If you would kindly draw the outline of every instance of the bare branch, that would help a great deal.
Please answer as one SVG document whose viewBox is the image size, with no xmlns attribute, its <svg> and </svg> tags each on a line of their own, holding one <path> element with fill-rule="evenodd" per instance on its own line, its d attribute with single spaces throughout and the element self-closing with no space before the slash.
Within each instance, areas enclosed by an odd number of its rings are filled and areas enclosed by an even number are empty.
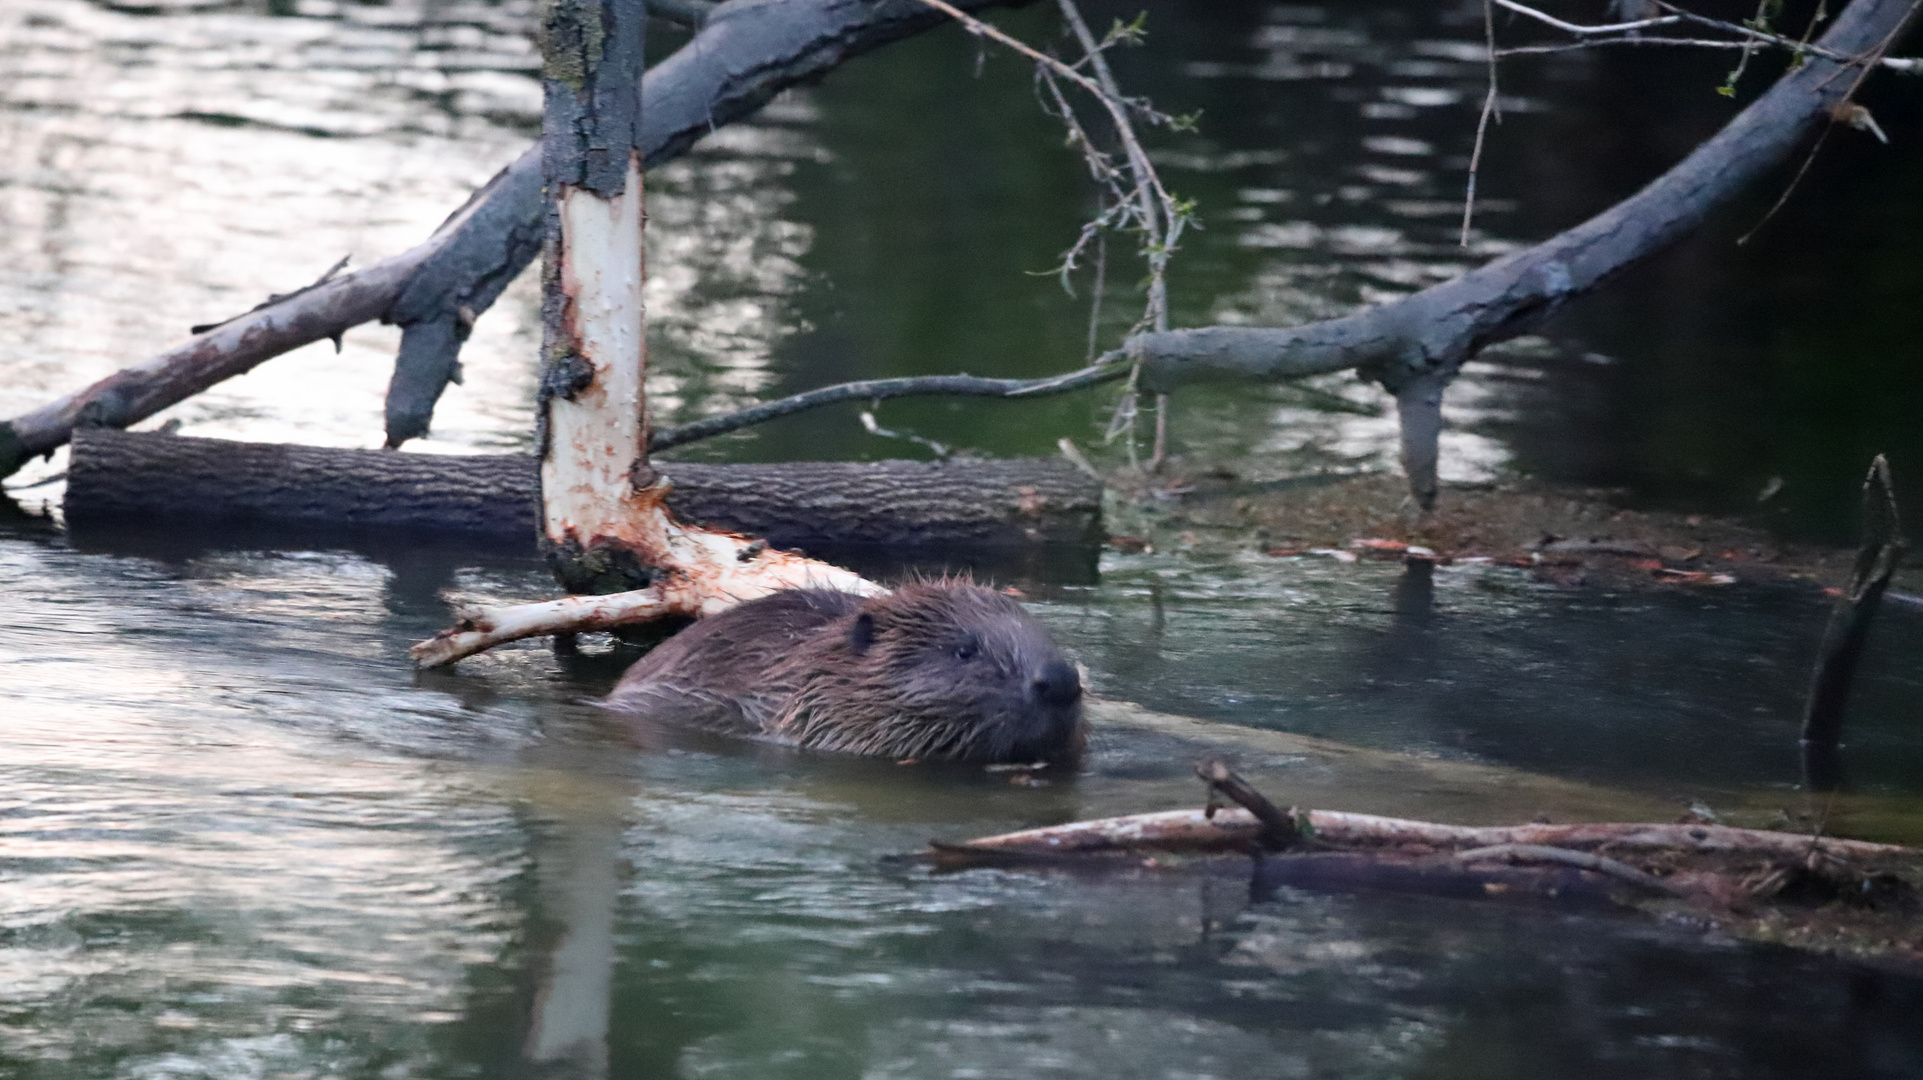
<svg viewBox="0 0 1923 1080">
<path fill-rule="evenodd" d="M 1472 827 L 1331 810 L 1305 810 L 1314 837 L 1329 843 L 1361 846 L 1420 843 L 1441 848 L 1485 849 L 1517 844 L 1630 851 L 1672 851 L 1777 855 L 1806 858 L 1814 851 L 1840 857 L 1869 860 L 1914 857 L 1917 849 L 1903 846 L 1707 824 L 1603 823 Z M 1156 812 L 1082 821 L 969 840 L 954 847 L 978 851 L 1033 852 L 1063 855 L 1120 851 L 1199 851 L 1245 849 L 1265 827 L 1254 815 L 1239 807 L 1208 814 L 1200 809 Z"/>
<path fill-rule="evenodd" d="M 1494 5 L 1525 16 L 1565 32 L 1582 36 L 1631 32 L 1658 26 L 1669 25 L 1682 21 L 1681 15 L 1672 15 L 1619 23 L 1599 25 L 1584 25 L 1572 23 L 1551 16 L 1546 13 L 1511 0 L 1492 0 Z"/>
<path fill-rule="evenodd" d="M 1514 46 L 1497 50 L 1498 57 L 1563 53 L 1595 48 L 1624 45 L 1635 46 L 1668 46 L 1713 49 L 1741 49 L 1749 47 L 1749 42 L 1714 39 L 1683 38 L 1659 36 L 1630 36 L 1615 38 L 1599 38 L 1548 45 Z"/>
<path fill-rule="evenodd" d="M 823 588 L 870 596 L 887 591 L 852 572 L 788 552 L 775 551 L 746 537 L 686 527 L 670 522 L 648 526 L 661 529 L 663 546 L 699 550 L 709 558 L 662 576 L 658 583 L 642 589 L 599 596 L 569 596 L 554 600 L 463 613 L 456 625 L 409 649 L 418 668 L 445 666 L 501 644 L 537 636 L 611 629 L 677 615 L 697 617 L 722 611 L 734 604 L 788 588 Z"/>
<path fill-rule="evenodd" d="M 1485 99 L 1477 125 L 1475 140 L 1469 165 L 1463 215 L 1460 233 L 1460 247 L 1468 247 L 1474 209 L 1479 166 L 1485 143 L 1487 128 L 1492 118 L 1499 120 L 1498 97 L 1498 54 L 1495 38 L 1493 7 L 1492 0 L 1484 0 L 1485 32 L 1488 72 L 1488 83 Z"/>
<path fill-rule="evenodd" d="M 1513 0 L 1489 0 L 1495 5 L 1578 37 L 1599 39 L 1548 45 L 1523 46 L 1499 50 L 1497 57 L 1566 52 L 1606 45 L 1646 45 L 1749 50 L 1762 43 L 1796 52 L 1819 55 L 1838 63 L 1852 64 L 1865 62 L 1863 57 L 1854 57 L 1766 31 L 1697 14 L 1663 1 L 1660 5 L 1673 14 L 1621 23 L 1586 25 L 1568 22 Z M 1738 34 L 1741 40 L 1688 38 L 1642 35 L 1637 31 L 1689 22 Z M 1923 71 L 1923 59 L 1880 57 L 1874 62 L 1895 72 L 1912 73 Z"/>
<path fill-rule="evenodd" d="M 1055 270 L 1072 296 L 1070 276 L 1086 249 L 1109 229 L 1134 227 L 1141 232 L 1143 253 L 1148 265 L 1148 295 L 1143 316 L 1128 332 L 1168 329 L 1167 265 L 1191 213 L 1188 207 L 1171 196 L 1155 170 L 1130 121 L 1131 112 L 1168 127 L 1178 122 L 1140 100 L 1124 96 L 1104 57 L 1105 50 L 1128 35 L 1113 32 L 1098 42 L 1073 0 L 1057 0 L 1064 20 L 1084 53 L 1081 60 L 1072 65 L 1037 50 L 941 0 L 917 0 L 958 20 L 973 34 L 999 42 L 1035 62 L 1038 79 L 1054 103 L 1055 112 L 1068 129 L 1070 144 L 1081 150 L 1092 178 L 1111 201 L 1086 224 Z M 1056 80 L 1065 79 L 1093 96 L 1107 112 L 1127 162 L 1126 174 L 1096 145 Z M 1139 412 L 1134 371 L 1112 417 L 1105 437 L 1110 441 L 1126 430 L 1130 435 L 1130 457 L 1132 462 L 1134 421 Z M 1166 399 L 1158 397 L 1155 439 L 1150 469 L 1158 468 L 1166 449 Z M 1100 307 L 1100 285 L 1090 321 L 1092 341 Z M 1085 66 L 1094 78 L 1081 73 Z"/>
<path fill-rule="evenodd" d="M 649 449 L 656 452 L 792 414 L 849 401 L 877 401 L 900 397 L 941 395 L 1010 398 L 1038 397 L 1067 392 L 1123 378 L 1132 368 L 1124 352 L 1115 350 L 1082 369 L 1054 376 L 1032 379 L 1004 379 L 964 375 L 939 375 L 859 381 L 828 386 L 734 412 L 654 432 Z"/>
<path fill-rule="evenodd" d="M 1601 214 L 1531 248 L 1517 251 L 1454 280 L 1339 318 L 1291 327 L 1216 326 L 1136 335 L 1126 346 L 1144 358 L 1142 385 L 1153 392 L 1169 391 L 1189 382 L 1217 379 L 1271 381 L 1356 368 L 1397 395 L 1426 378 L 1452 379 L 1463 363 L 1486 346 L 1527 332 L 1570 302 L 1690 231 L 1750 181 L 1787 159 L 1814 126 L 1830 122 L 1836 105 L 1847 102 L 1876 56 L 1894 40 L 1918 8 L 1914 0 L 1853 0 L 1821 38 L 1823 52 L 1790 72 L 1681 162 L 1639 192 Z M 1862 52 L 1866 60 L 1847 66 L 1825 59 L 1826 55 L 1855 56 Z M 1854 69 L 1857 80 L 1837 78 Z"/>
</svg>

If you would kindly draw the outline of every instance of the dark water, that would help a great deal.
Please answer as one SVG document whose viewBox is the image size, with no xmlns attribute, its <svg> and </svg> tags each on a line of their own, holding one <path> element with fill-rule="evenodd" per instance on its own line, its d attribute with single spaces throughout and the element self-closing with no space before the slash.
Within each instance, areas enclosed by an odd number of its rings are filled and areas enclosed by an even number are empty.
<svg viewBox="0 0 1923 1080">
<path fill-rule="evenodd" d="M 1188 801 L 1172 783 L 1189 758 L 1158 761 L 1142 735 L 1105 732 L 1087 776 L 1045 788 L 719 745 L 636 746 L 582 698 L 602 691 L 618 666 L 514 647 L 450 674 L 412 675 L 403 650 L 447 619 L 439 594 L 536 595 L 546 579 L 532 562 L 429 550 L 347 553 L 66 543 L 19 530 L 0 540 L 7 753 L 0 767 L 0 1064 L 19 1077 L 512 1076 L 540 1041 L 528 1018 L 547 987 L 549 1023 L 605 1024 L 610 1075 L 942 1076 L 1773 1075 L 1902 1076 L 1923 1067 L 1913 1020 L 1923 982 L 1716 940 L 1688 927 L 1379 898 L 1291 895 L 1250 906 L 1245 879 L 1077 878 L 983 871 L 939 878 L 882 860 L 926 841 Z M 1624 693 L 1581 664 L 1508 681 L 1515 702 L 1426 673 L 1391 602 L 1394 576 L 1289 564 L 1208 570 L 1117 561 L 1099 587 L 1072 589 L 1037 607 L 1105 689 L 1229 719 L 1272 721 L 1423 750 L 1480 749 L 1646 792 L 1648 806 L 1729 799 L 1777 765 L 1758 733 L 1709 720 L 1734 679 L 1667 689 L 1669 733 L 1627 703 L 1614 743 L 1589 730 Z M 1443 582 L 1449 630 L 1505 621 L 1483 663 L 1531 638 L 1542 651 L 1585 649 L 1625 612 L 1544 605 L 1527 584 Z M 1312 607 L 1334 640 L 1318 646 L 1234 612 Z M 1763 638 L 1705 647 L 1703 666 L 1734 669 Z M 1263 650 L 1291 658 L 1292 701 L 1252 658 Z M 1709 743 L 1737 747 L 1760 764 L 1703 761 Z M 1391 665 L 1428 689 L 1385 686 L 1381 671 Z M 1542 716 L 1546 701 L 1586 699 L 1595 706 Z"/>
<path fill-rule="evenodd" d="M 1918 980 L 1721 940 L 1688 926 L 1378 898 L 1288 895 L 1251 905 L 1242 880 L 975 872 L 939 878 L 883 858 L 943 838 L 1194 802 L 1184 774 L 1197 747 L 1123 726 L 1102 732 L 1087 775 L 1046 786 L 696 742 L 634 741 L 592 706 L 620 658 L 561 659 L 532 644 L 417 677 L 404 650 L 448 622 L 450 601 L 541 597 L 552 585 L 531 561 L 503 552 L 124 531 L 92 535 L 6 518 L 0 544 L 0 1075 L 39 1078 L 519 1076 L 584 1036 L 616 1077 L 1923 1076 Z M 1918 612 L 1893 608 L 1877 627 L 1849 737 L 1850 797 L 1826 808 L 1798 792 L 1793 726 L 1823 604 L 1804 590 L 1607 593 L 1543 587 L 1514 572 L 1111 553 L 1096 580 L 1020 580 L 1102 694 L 1242 732 L 1258 727 L 1517 771 L 1485 795 L 1444 784 L 1389 791 L 1362 770 L 1330 777 L 1343 808 L 1487 819 L 1620 811 L 1667 817 L 1698 801 L 1749 824 L 1808 819 L 1865 836 L 1923 840 Z M 11 416 L 314 276 L 349 250 L 365 261 L 406 248 L 525 143 L 538 111 L 524 4 L 111 4 L 8 0 L 0 24 L 0 411 Z M 1017 65 L 946 32 L 884 50 L 711 140 L 651 178 L 655 404 L 678 420 L 844 377 L 935 371 L 1030 374 L 1072 367 L 1086 350 L 1086 306 L 1041 278 L 1086 212 L 1088 195 Z M 1455 205 L 1482 81 L 1475 5 L 1155 5 L 1149 45 L 1117 57 L 1122 79 L 1178 113 L 1203 109 L 1202 133 L 1157 142 L 1171 185 L 1200 201 L 1205 223 L 1176 262 L 1175 322 L 1302 320 L 1409 290 L 1580 219 L 1631 189 L 1727 116 L 1718 59 L 1597 55 L 1511 65 L 1474 248 L 1454 246 Z M 1870 96 L 1894 150 L 1838 134 L 1786 210 L 1748 247 L 1730 245 L 1774 199 L 1774 188 L 1554 326 L 1473 366 L 1454 394 L 1446 467 L 1460 480 L 1523 473 L 1630 486 L 1630 497 L 1707 509 L 1742 503 L 1773 475 L 1785 530 L 1836 535 L 1866 453 L 1889 448 L 1902 478 L 1914 439 L 1916 177 L 1914 100 Z M 374 446 L 394 332 L 367 326 L 171 409 L 187 434 Z M 1335 377 L 1304 388 L 1183 394 L 1174 421 L 1178 448 L 1248 456 L 1283 472 L 1383 466 L 1394 438 L 1375 391 Z M 525 280 L 482 320 L 426 450 L 472 452 L 526 444 L 537 319 Z M 1094 444 L 1107 399 L 889 404 L 882 424 L 993 453 L 1046 453 L 1063 433 Z M 916 456 L 919 446 L 866 434 L 852 412 L 793 420 L 690 451 L 733 459 Z M 1117 270 L 1103 344 L 1127 327 L 1136 272 Z M 1282 791 L 1295 767 L 1285 755 L 1251 765 Z M 1034 10 L 1000 20 L 1038 40 L 1051 26 Z"/>
</svg>

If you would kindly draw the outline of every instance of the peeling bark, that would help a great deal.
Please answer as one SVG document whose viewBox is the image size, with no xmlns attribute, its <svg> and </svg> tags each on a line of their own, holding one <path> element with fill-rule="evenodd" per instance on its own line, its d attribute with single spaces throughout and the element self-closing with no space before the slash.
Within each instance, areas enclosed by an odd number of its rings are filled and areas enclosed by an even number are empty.
<svg viewBox="0 0 1923 1080">
<path fill-rule="evenodd" d="M 734 604 L 790 588 L 832 589 L 870 597 L 888 591 L 853 572 L 787 552 L 777 551 L 738 535 L 686 528 L 664 521 L 665 526 L 644 541 L 651 547 L 675 554 L 678 563 L 646 588 L 605 595 L 571 596 L 544 602 L 483 609 L 461 613 L 455 626 L 410 649 L 419 668 L 443 666 L 499 645 L 531 637 L 609 629 L 677 616 L 696 618 L 721 612 Z M 662 522 L 666 515 L 653 513 L 648 520 Z"/>
<path fill-rule="evenodd" d="M 544 302 L 547 336 L 539 409 L 544 536 L 550 560 L 565 588 L 577 592 L 612 592 L 647 584 L 646 568 L 620 555 L 641 543 L 637 522 L 655 507 L 640 491 L 655 482 L 648 460 L 644 391 L 642 183 L 637 153 L 627 169 L 622 192 L 605 199 L 588 189 L 563 186 L 557 202 L 558 234 L 552 272 L 558 279 Z"/>
<path fill-rule="evenodd" d="M 641 78 L 646 19 L 643 0 L 555 0 L 547 8 L 544 30 L 544 90 L 543 172 L 550 198 L 543 268 L 543 368 L 537 402 L 537 442 L 541 467 L 544 548 L 557 577 L 569 592 L 612 593 L 645 586 L 651 577 L 643 532 L 648 515 L 665 513 L 648 461 L 645 397 L 645 270 Z"/>
<path fill-rule="evenodd" d="M 545 54 L 544 168 L 552 197 L 544 262 L 544 362 L 538 409 L 545 548 L 557 577 L 570 592 L 606 594 L 466 613 L 455 626 L 410 650 L 422 667 L 448 664 L 498 644 L 533 636 L 607 628 L 679 615 L 699 617 L 778 590 L 812 586 L 871 596 L 887 591 L 851 571 L 771 548 L 762 540 L 681 524 L 666 509 L 669 484 L 648 465 L 642 290 L 644 280 L 639 78 L 643 0 L 557 0 L 549 9 Z"/>
</svg>

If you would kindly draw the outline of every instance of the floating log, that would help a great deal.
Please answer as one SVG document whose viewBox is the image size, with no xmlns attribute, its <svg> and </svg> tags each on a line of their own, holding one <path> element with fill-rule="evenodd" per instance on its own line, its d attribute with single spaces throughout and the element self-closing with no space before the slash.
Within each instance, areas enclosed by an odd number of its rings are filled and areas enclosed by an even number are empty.
<svg viewBox="0 0 1923 1080">
<path fill-rule="evenodd" d="M 1705 824 L 1607 823 L 1471 827 L 1315 809 L 1306 813 L 1315 838 L 1329 843 L 1360 846 L 1419 844 L 1441 849 L 1488 848 L 1506 845 L 1550 845 L 1577 850 L 1604 848 L 1614 851 L 1679 851 L 1703 854 L 1750 854 L 1806 858 L 1813 852 L 1858 859 L 1915 858 L 1918 850 L 1897 845 Z M 1229 808 L 1210 815 L 1203 809 L 1166 811 L 1070 823 L 942 845 L 936 853 L 936 862 L 961 862 L 974 853 L 1091 854 L 1122 852 L 1199 852 L 1249 849 L 1265 828 L 1247 809 Z"/>
<path fill-rule="evenodd" d="M 81 524 L 131 518 L 203 522 L 282 523 L 336 528 L 409 530 L 534 542 L 538 504 L 536 459 L 520 455 L 451 456 L 244 442 L 83 428 L 73 442 L 65 506 L 68 521 Z M 727 465 L 662 462 L 656 467 L 676 485 L 667 503 L 682 521 L 763 537 L 774 547 L 806 550 L 851 545 L 927 548 L 1091 547 L 1101 542 L 1101 485 L 1067 463 L 1044 459 Z"/>
</svg>

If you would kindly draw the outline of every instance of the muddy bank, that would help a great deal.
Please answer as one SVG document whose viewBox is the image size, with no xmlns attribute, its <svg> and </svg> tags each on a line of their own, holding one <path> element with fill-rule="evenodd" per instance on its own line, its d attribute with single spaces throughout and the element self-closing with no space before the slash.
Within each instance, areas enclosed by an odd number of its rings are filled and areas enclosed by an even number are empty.
<svg viewBox="0 0 1923 1080">
<path fill-rule="evenodd" d="M 1637 509 L 1620 506 L 1621 491 L 1520 480 L 1495 484 L 1446 486 L 1433 512 L 1418 511 L 1399 476 L 1385 473 L 1268 478 L 1233 465 L 1178 461 L 1155 477 L 1127 468 L 1108 475 L 1110 546 L 1123 550 L 1175 550 L 1222 554 L 1257 550 L 1277 557 L 1402 558 L 1411 550 L 1443 562 L 1475 560 L 1527 568 L 1540 578 L 1562 584 L 1719 586 L 1747 582 L 1803 581 L 1826 588 L 1840 584 L 1848 574 L 1854 551 L 1786 541 L 1753 522 L 1738 518 Z"/>
</svg>

